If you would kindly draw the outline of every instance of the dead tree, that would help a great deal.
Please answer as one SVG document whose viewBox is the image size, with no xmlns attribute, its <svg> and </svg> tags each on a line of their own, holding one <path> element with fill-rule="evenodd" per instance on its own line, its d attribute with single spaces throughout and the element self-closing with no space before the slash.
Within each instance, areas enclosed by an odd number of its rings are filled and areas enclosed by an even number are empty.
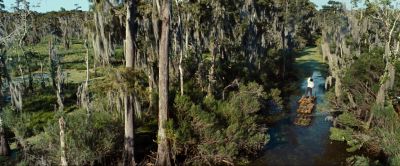
<svg viewBox="0 0 400 166">
<path fill-rule="evenodd" d="M 66 150 L 65 146 L 66 148 L 65 139 L 65 122 L 63 117 L 62 116 L 59 120 L 60 136 L 60 145 L 61 155 L 60 160 L 61 158 L 61 164 L 59 165 L 63 166 L 67 166 L 68 164 L 67 165 L 66 154 Z"/>
<path fill-rule="evenodd" d="M 57 88 L 56 93 L 58 106 L 58 110 L 59 112 L 63 112 L 64 108 L 64 99 L 63 90 L 64 82 L 64 78 L 61 67 L 59 66 L 58 65 L 57 75 L 56 80 L 57 78 Z M 66 154 L 65 135 L 65 121 L 63 116 L 62 115 L 59 119 L 60 135 L 60 145 L 61 157 L 61 161 L 60 165 L 65 166 L 67 166 Z"/>
<path fill-rule="evenodd" d="M 57 86 L 56 94 L 57 98 L 58 108 L 59 111 L 63 111 L 64 109 L 64 103 L 63 105 L 64 97 L 64 92 L 63 87 L 64 89 L 64 83 L 65 79 L 60 66 L 58 66 L 57 75 L 57 82 L 56 86 Z"/>
<path fill-rule="evenodd" d="M 239 87 L 239 79 L 236 79 L 233 81 L 227 86 L 223 89 L 222 96 L 223 100 L 225 100 L 225 94 L 226 90 L 229 90 L 227 89 L 232 88 Z"/>
</svg>

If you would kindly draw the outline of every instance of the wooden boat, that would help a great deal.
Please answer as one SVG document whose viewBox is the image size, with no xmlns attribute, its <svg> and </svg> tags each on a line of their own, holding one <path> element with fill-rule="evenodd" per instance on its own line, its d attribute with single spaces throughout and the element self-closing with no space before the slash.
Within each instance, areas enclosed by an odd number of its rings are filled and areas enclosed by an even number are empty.
<svg viewBox="0 0 400 166">
<path fill-rule="evenodd" d="M 294 124 L 299 126 L 303 126 L 305 127 L 310 125 L 312 120 L 312 116 L 307 114 L 298 114 L 294 121 Z"/>
<path fill-rule="evenodd" d="M 315 106 L 315 102 L 316 98 L 315 96 L 307 97 L 309 96 L 303 96 L 298 102 L 299 104 L 299 108 L 298 106 L 297 112 L 300 114 L 311 114 Z"/>
</svg>

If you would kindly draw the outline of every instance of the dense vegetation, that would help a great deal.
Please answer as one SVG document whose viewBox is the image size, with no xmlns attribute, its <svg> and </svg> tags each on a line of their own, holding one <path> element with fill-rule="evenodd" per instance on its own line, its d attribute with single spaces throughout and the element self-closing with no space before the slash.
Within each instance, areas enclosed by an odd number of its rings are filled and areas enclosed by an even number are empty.
<svg viewBox="0 0 400 166">
<path fill-rule="evenodd" d="M 331 131 L 331 140 L 346 141 L 349 146 L 348 151 L 364 150 L 368 156 L 354 156 L 346 160 L 349 165 L 375 163 L 400 165 L 400 127 L 398 123 L 400 110 L 400 82 L 395 80 L 399 78 L 400 12 L 395 0 L 360 1 L 353 0 L 353 5 L 364 4 L 347 10 L 340 2 L 331 1 L 319 11 L 309 0 L 247 0 L 243 1 L 213 0 L 185 1 L 157 0 L 91 0 L 90 11 L 75 10 L 44 13 L 31 12 L 28 1 L 17 0 L 12 11 L 4 11 L 4 1 L 0 0 L 0 87 L 1 91 L 0 138 L 0 163 L 8 165 L 131 165 L 152 163 L 158 165 L 228 165 L 247 164 L 268 142 L 270 138 L 265 120 L 270 118 L 270 110 L 284 108 L 284 99 L 290 92 L 290 85 L 299 75 L 292 67 L 294 60 L 301 50 L 309 46 L 319 46 L 329 69 L 327 85 L 331 88 L 327 95 L 334 116 Z"/>
<path fill-rule="evenodd" d="M 348 151 L 354 151 L 362 149 L 368 152 L 370 159 L 365 156 L 355 156 L 347 160 L 349 165 L 367 165 L 378 160 L 382 163 L 390 165 L 399 165 L 400 150 L 399 152 L 400 130 L 398 123 L 400 110 L 399 103 L 399 93 L 400 85 L 398 79 L 400 75 L 398 71 L 399 67 L 399 50 L 400 28 L 398 24 L 400 13 L 395 1 L 353 1 L 354 6 L 366 6 L 362 8 L 353 8 L 349 12 L 342 4 L 332 1 L 323 8 L 321 15 L 323 26 L 322 34 L 323 38 L 322 45 L 322 51 L 329 65 L 332 76 L 329 81 L 335 85 L 329 96 L 332 107 L 339 112 L 334 120 L 335 127 L 331 129 L 331 140 L 346 141 L 349 146 Z"/>
<path fill-rule="evenodd" d="M 19 1 L 12 11 L 1 11 L 1 23 L 2 77 L 3 97 L 9 100 L 3 103 L 1 116 L 6 137 L 17 157 L 0 159 L 6 163 L 65 165 L 133 163 L 155 163 L 159 165 L 180 164 L 223 164 L 244 163 L 262 149 L 269 139 L 263 120 L 265 113 L 273 106 L 283 107 L 281 91 L 284 79 L 292 79 L 290 72 L 295 53 L 309 45 L 314 45 L 318 34 L 315 6 L 306 0 L 292 1 L 276 1 L 270 0 L 237 2 L 223 1 L 128 1 L 124 3 L 104 0 L 92 2 L 91 10 L 87 12 L 77 10 L 43 13 L 32 12 L 24 1 Z M 303 7 L 301 14 L 294 12 Z M 164 20 L 170 15 L 171 22 Z M 166 9 L 169 4 L 173 10 Z"/>
</svg>

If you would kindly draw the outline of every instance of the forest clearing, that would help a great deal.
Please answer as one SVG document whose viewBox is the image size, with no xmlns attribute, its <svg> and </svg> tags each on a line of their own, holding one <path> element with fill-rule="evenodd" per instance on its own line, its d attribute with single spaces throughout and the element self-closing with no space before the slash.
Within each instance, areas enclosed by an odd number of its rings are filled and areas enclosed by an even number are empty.
<svg viewBox="0 0 400 166">
<path fill-rule="evenodd" d="M 302 166 L 315 165 L 319 166 L 342 165 L 358 166 L 371 165 L 400 166 L 400 0 L 247 0 L 241 1 L 215 0 L 53 0 L 0 0 L 0 165 L 87 165 L 122 166 L 219 165 L 271 165 L 275 166 L 298 165 Z"/>
</svg>

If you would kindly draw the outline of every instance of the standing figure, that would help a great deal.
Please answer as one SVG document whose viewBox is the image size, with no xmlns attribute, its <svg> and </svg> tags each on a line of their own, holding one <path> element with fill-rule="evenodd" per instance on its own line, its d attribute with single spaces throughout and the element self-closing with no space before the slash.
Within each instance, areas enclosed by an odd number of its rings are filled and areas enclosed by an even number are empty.
<svg viewBox="0 0 400 166">
<path fill-rule="evenodd" d="M 312 91 L 314 87 L 314 83 L 312 77 L 309 77 L 307 80 L 307 85 L 306 96 L 308 97 L 309 96 L 313 96 L 312 93 Z"/>
</svg>

